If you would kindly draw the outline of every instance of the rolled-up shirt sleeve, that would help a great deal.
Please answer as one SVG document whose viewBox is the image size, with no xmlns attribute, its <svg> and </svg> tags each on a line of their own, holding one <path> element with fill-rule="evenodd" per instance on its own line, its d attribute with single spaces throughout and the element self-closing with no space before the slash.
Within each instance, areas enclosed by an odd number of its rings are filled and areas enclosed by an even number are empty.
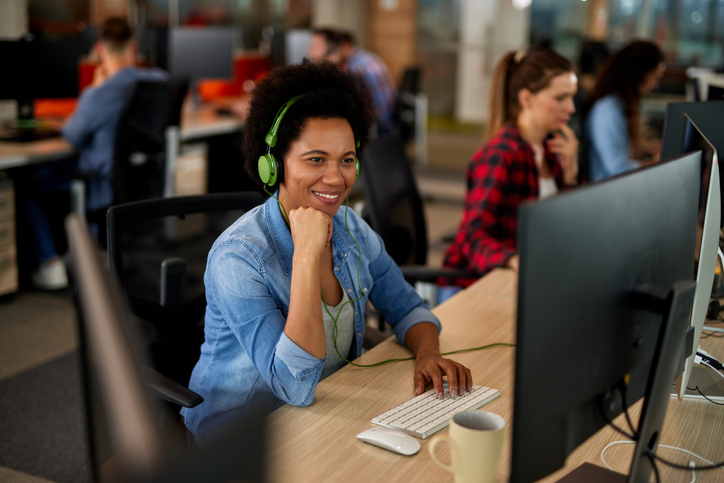
<svg viewBox="0 0 724 483">
<path fill-rule="evenodd" d="M 223 317 L 241 346 L 248 355 L 262 378 L 269 386 L 276 397 L 291 405 L 304 406 L 311 404 L 326 358 L 318 359 L 304 351 L 283 332 L 287 317 L 275 302 L 263 274 L 259 269 L 251 253 L 245 250 L 244 245 L 231 243 L 219 246 L 210 257 L 206 281 L 208 290 L 214 292 L 209 295 L 219 302 L 214 305 L 221 310 Z"/>
</svg>

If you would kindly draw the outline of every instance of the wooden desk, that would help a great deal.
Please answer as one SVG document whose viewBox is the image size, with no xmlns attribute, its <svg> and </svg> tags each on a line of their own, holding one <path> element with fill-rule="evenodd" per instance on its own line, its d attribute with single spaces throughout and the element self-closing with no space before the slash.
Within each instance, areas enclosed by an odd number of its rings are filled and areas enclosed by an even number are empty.
<svg viewBox="0 0 724 483">
<path fill-rule="evenodd" d="M 75 153 L 74 148 L 66 141 L 59 137 L 46 140 L 22 143 L 0 141 L 0 170 L 66 159 Z M 180 137 L 180 142 L 191 141 L 241 130 L 242 121 L 234 116 L 217 114 L 214 108 L 205 106 L 200 109 L 184 112 L 182 122 Z"/>
<path fill-rule="evenodd" d="M 429 438 L 421 441 L 421 451 L 412 457 L 401 456 L 361 442 L 354 436 L 372 426 L 371 418 L 413 397 L 413 361 L 388 364 L 374 368 L 358 368 L 347 366 L 319 384 L 313 405 L 306 407 L 284 406 L 270 416 L 270 482 L 309 482 L 330 481 L 359 482 L 379 481 L 452 482 L 453 477 L 434 463 L 428 454 Z M 516 299 L 515 295 L 516 277 L 510 270 L 496 270 L 433 310 L 442 322 L 441 345 L 442 352 L 496 342 L 515 342 Z M 661 443 L 685 448 L 713 461 L 724 461 L 724 408 L 704 401 L 671 399 Z M 476 383 L 499 389 L 502 396 L 481 409 L 499 414 L 508 422 L 505 448 L 495 481 L 506 481 L 509 473 L 514 381 L 514 348 L 499 347 L 451 356 L 470 368 Z M 565 468 L 543 480 L 554 481 L 586 461 L 601 465 L 600 452 L 610 442 L 624 439 L 611 429 L 605 428 L 571 454 Z M 409 356 L 409 352 L 391 338 L 361 357 L 359 363 L 371 363 L 390 358 Z M 633 445 L 619 445 L 606 452 L 606 459 L 616 470 L 627 471 Z M 691 482 L 691 473 L 672 470 L 659 465 L 663 481 Z M 724 469 L 707 473 L 697 472 L 697 481 L 724 481 Z M 724 357 L 724 341 L 707 339 L 705 348 L 717 356 Z M 677 461 L 685 461 L 679 453 L 662 450 L 661 455 Z M 641 408 L 638 403 L 634 408 L 636 415 Z M 622 415 L 616 422 L 624 425 Z M 444 460 L 446 448 L 439 453 Z"/>
<path fill-rule="evenodd" d="M 182 119 L 180 138 L 182 142 L 190 141 L 240 131 L 243 123 L 239 118 L 231 115 L 218 115 L 214 106 L 203 106 L 195 110 L 184 111 Z"/>
<path fill-rule="evenodd" d="M 0 170 L 8 169 L 33 164 L 56 161 L 68 158 L 74 154 L 73 147 L 66 141 L 59 137 L 44 140 L 25 143 L 4 142 L 0 140 Z"/>
</svg>

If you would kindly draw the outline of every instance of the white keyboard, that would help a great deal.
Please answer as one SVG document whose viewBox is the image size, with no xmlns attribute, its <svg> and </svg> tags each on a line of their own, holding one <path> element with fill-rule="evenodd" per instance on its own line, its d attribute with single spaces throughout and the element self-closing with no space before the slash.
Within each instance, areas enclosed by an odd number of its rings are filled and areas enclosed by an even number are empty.
<svg viewBox="0 0 724 483">
<path fill-rule="evenodd" d="M 452 416 L 457 413 L 476 409 L 500 396 L 500 390 L 473 385 L 472 390 L 454 399 L 449 394 L 447 382 L 444 382 L 444 399 L 437 399 L 434 388 L 427 391 L 372 419 L 372 423 L 382 426 L 402 430 L 418 438 L 424 439 L 447 426 Z"/>
</svg>

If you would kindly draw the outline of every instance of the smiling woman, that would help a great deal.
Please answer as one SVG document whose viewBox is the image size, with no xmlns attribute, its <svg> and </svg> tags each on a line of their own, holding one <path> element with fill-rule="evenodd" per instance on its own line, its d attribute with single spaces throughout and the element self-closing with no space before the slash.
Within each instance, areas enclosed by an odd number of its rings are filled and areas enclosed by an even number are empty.
<svg viewBox="0 0 724 483">
<path fill-rule="evenodd" d="M 440 355 L 438 335 L 441 323 L 409 284 L 385 250 L 380 237 L 356 214 L 341 206 L 359 174 L 358 150 L 365 145 L 372 123 L 369 94 L 359 91 L 354 79 L 331 63 L 313 64 L 306 62 L 273 70 L 254 90 L 244 131 L 245 167 L 254 180 L 277 191 L 266 203 L 242 216 L 217 239 L 209 254 L 205 276 L 206 294 L 205 341 L 188 386 L 205 399 L 197 408 L 182 410 L 187 427 L 197 444 L 205 444 L 238 417 L 261 411 L 269 412 L 286 403 L 301 406 L 311 405 L 318 382 L 360 355 L 365 328 L 364 307 L 369 299 L 391 325 L 399 342 L 407 346 L 417 357 L 410 398 L 431 382 L 441 398 L 444 375 L 454 396 L 470 389 L 473 379 L 467 367 Z"/>
</svg>

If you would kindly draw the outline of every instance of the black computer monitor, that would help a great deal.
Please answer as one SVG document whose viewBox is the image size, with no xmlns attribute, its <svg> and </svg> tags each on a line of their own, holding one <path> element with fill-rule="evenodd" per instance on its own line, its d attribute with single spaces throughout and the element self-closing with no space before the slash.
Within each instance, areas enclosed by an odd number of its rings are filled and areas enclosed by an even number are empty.
<svg viewBox="0 0 724 483">
<path fill-rule="evenodd" d="M 80 44 L 76 41 L 26 41 L 0 41 L 0 57 L 3 63 L 3 68 L 10 75 L 0 75 L 0 99 L 13 99 L 18 101 L 18 119 L 33 119 L 33 100 L 40 98 L 68 98 L 77 97 L 79 92 L 79 76 Z"/>
<path fill-rule="evenodd" d="M 266 442 L 266 422 L 263 416 L 244 418 L 215 440 L 201 448 L 188 444 L 186 434 L 175 431 L 170 420 L 162 427 L 158 409 L 148 390 L 148 358 L 144 357 L 143 338 L 140 329 L 129 315 L 125 302 L 115 290 L 106 267 L 85 224 L 72 214 L 65 222 L 72 263 L 72 276 L 78 315 L 87 427 L 94 481 L 99 483 L 122 482 L 147 483 L 226 482 L 239 481 L 260 482 L 265 480 Z"/>
<path fill-rule="evenodd" d="M 718 100 L 724 100 L 724 86 L 718 85 L 713 85 L 709 84 L 708 89 L 707 100 L 711 101 Z"/>
<path fill-rule="evenodd" d="M 535 481 L 563 467 L 569 453 L 629 406 L 646 395 L 642 416 L 637 432 L 646 444 L 638 444 L 629 481 L 648 481 L 652 463 L 640 456 L 655 449 L 662 422 L 679 362 L 695 288 L 692 278 L 699 192 L 700 154 L 696 153 L 571 191 L 547 200 L 521 205 L 518 214 L 518 246 L 520 258 L 511 482 Z M 594 470 L 622 478 L 617 474 L 593 465 L 584 465 L 580 471 Z M 657 303 L 663 298 L 657 293 L 668 293 L 668 303 Z"/>
<path fill-rule="evenodd" d="M 722 119 L 724 119 L 724 100 L 719 101 L 668 103 L 666 107 L 666 112 L 662 138 L 661 159 L 668 159 L 681 155 L 686 129 L 687 116 L 695 123 L 697 127 L 706 137 L 719 154 L 724 152 L 724 129 L 722 129 Z M 724 186 L 724 170 L 719 170 L 720 186 Z"/>
<path fill-rule="evenodd" d="M 236 40 L 236 31 L 230 27 L 206 27 L 202 28 L 180 27 L 169 29 L 168 54 L 168 70 L 172 77 L 197 79 L 206 78 L 224 78 L 229 79 L 233 77 L 233 56 Z"/>
</svg>

